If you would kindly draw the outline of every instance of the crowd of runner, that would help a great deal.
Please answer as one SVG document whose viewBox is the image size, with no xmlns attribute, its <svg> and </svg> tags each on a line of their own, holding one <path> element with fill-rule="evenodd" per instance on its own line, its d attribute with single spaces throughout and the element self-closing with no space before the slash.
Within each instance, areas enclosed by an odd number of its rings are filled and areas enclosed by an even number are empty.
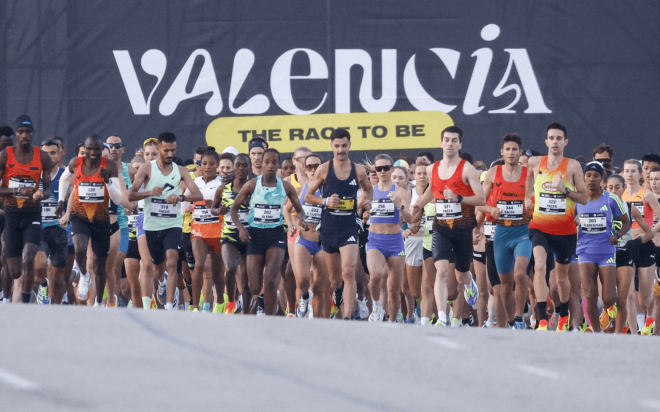
<svg viewBox="0 0 660 412">
<path fill-rule="evenodd" d="M 121 137 L 92 135 L 76 146 L 67 164 L 65 141 L 54 135 L 34 146 L 35 129 L 31 119 L 23 114 L 11 126 L 0 127 L 0 186 L 2 246 L 0 303 L 69 304 L 287 317 L 343 319 L 458 327 L 462 326 L 658 335 L 654 320 L 660 310 L 660 289 L 657 268 L 660 263 L 660 155 L 650 153 L 614 167 L 614 148 L 604 143 L 593 149 L 593 159 L 564 157 L 568 130 L 558 122 L 546 126 L 547 156 L 524 148 L 522 138 L 514 133 L 503 136 L 500 155 L 489 168 L 463 150 L 463 129 L 449 126 L 439 135 L 443 157 L 437 162 L 431 152 L 420 152 L 416 159 L 394 161 L 387 153 L 356 163 L 350 159 L 351 136 L 348 130 L 335 128 L 330 139 L 332 159 L 301 146 L 286 160 L 260 136 L 251 139 L 247 155 L 230 146 L 221 152 L 212 147 L 198 147 L 189 161 L 181 161 L 176 136 L 168 131 L 150 139 L 128 160 Z"/>
</svg>

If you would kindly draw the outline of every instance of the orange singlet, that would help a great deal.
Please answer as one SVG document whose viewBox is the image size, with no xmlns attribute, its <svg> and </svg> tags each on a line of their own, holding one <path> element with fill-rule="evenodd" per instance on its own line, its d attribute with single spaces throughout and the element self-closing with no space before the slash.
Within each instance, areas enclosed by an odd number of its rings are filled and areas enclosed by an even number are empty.
<svg viewBox="0 0 660 412">
<path fill-rule="evenodd" d="M 14 150 L 13 146 L 7 146 L 7 159 L 5 171 L 2 180 L 2 187 L 9 188 L 34 187 L 38 188 L 43 168 L 41 162 L 41 153 L 39 147 L 34 146 L 32 161 L 28 164 L 22 164 L 18 162 L 14 154 Z M 37 207 L 40 211 L 40 202 L 35 202 L 32 197 L 24 196 L 3 196 L 3 208 L 33 208 Z"/>
<path fill-rule="evenodd" d="M 472 230 L 476 225 L 475 208 L 473 206 L 446 201 L 443 192 L 448 187 L 456 196 L 470 197 L 475 195 L 471 187 L 463 182 L 462 176 L 465 163 L 465 160 L 461 160 L 458 165 L 453 175 L 448 179 L 441 179 L 438 175 L 438 169 L 440 161 L 435 162 L 433 168 L 433 172 L 431 183 L 436 205 L 436 222 L 439 227 L 454 228 L 466 230 Z"/>
<path fill-rule="evenodd" d="M 100 170 L 106 168 L 106 158 L 102 159 L 99 169 L 94 175 L 90 176 L 85 175 L 82 170 L 84 157 L 78 157 L 74 181 L 74 195 L 73 210 L 72 214 L 87 222 L 104 222 L 109 223 L 109 194 L 104 179 L 99 176 Z"/>
</svg>

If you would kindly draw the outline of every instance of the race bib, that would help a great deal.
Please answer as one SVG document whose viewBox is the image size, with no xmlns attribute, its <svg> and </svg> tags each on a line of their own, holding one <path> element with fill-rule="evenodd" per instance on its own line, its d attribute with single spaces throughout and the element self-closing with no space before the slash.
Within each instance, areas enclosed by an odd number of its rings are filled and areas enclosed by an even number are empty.
<svg viewBox="0 0 660 412">
<path fill-rule="evenodd" d="M 55 202 L 41 201 L 42 213 L 42 222 L 52 222 L 57 220 L 56 213 L 55 214 L 58 203 L 59 202 Z"/>
<path fill-rule="evenodd" d="M 306 222 L 309 223 L 318 225 L 321 219 L 322 207 L 318 205 L 312 205 L 305 202 L 303 205 L 303 209 L 307 217 Z"/>
<path fill-rule="evenodd" d="M 496 222 L 486 221 L 484 221 L 483 227 L 483 231 L 485 238 L 489 241 L 493 241 L 494 239 L 496 226 Z"/>
<path fill-rule="evenodd" d="M 36 183 L 34 179 L 23 179 L 15 177 L 10 177 L 8 187 L 12 189 L 17 187 L 19 190 L 23 187 L 36 187 Z M 18 195 L 14 195 L 15 198 L 19 198 L 26 199 L 30 198 L 30 196 Z"/>
<path fill-rule="evenodd" d="M 280 224 L 281 206 L 279 205 L 271 205 L 255 204 L 254 209 L 254 222 L 261 224 Z"/>
<path fill-rule="evenodd" d="M 328 209 L 330 213 L 334 215 L 345 216 L 352 214 L 354 207 L 355 203 L 355 199 L 351 198 L 347 198 L 345 199 L 340 199 L 339 204 L 336 209 Z"/>
<path fill-rule="evenodd" d="M 164 199 L 156 198 L 152 198 L 151 201 L 150 216 L 154 218 L 165 219 L 176 219 L 177 215 L 178 205 L 167 203 Z"/>
<path fill-rule="evenodd" d="M 204 224 L 219 223 L 219 216 L 212 216 L 210 209 L 203 205 L 195 205 L 194 210 L 193 216 L 197 224 Z"/>
<path fill-rule="evenodd" d="M 638 209 L 638 210 L 641 215 L 643 219 L 644 217 L 644 206 L 643 202 L 631 202 L 630 205 Z"/>
<path fill-rule="evenodd" d="M 128 216 L 128 228 L 132 230 L 136 229 L 137 227 L 138 214 L 132 214 Z"/>
<path fill-rule="evenodd" d="M 506 220 L 523 220 L 523 201 L 521 200 L 508 201 L 498 200 L 497 203 L 497 208 L 501 210 L 501 214 L 499 219 Z"/>
<path fill-rule="evenodd" d="M 372 201 L 372 208 L 370 212 L 370 217 L 387 218 L 393 218 L 395 213 L 395 206 L 391 200 L 387 199 L 378 199 Z"/>
<path fill-rule="evenodd" d="M 430 216 L 426 217 L 426 222 L 427 230 L 430 232 L 432 232 L 434 219 L 434 216 Z"/>
<path fill-rule="evenodd" d="M 607 229 L 607 221 L 605 213 L 581 213 L 579 217 L 580 224 L 583 233 L 596 234 L 604 233 Z"/>
<path fill-rule="evenodd" d="M 249 215 L 249 211 L 246 209 L 238 209 L 239 222 L 245 227 L 249 227 L 249 223 L 248 219 Z M 225 222 L 229 227 L 236 228 L 236 224 L 234 223 L 230 213 L 229 212 L 225 214 Z"/>
<path fill-rule="evenodd" d="M 560 194 L 540 193 L 539 198 L 539 212 L 544 214 L 557 215 L 561 215 L 565 214 L 566 206 L 566 195 Z"/>
<path fill-rule="evenodd" d="M 451 202 L 447 200 L 443 199 L 436 199 L 436 218 L 440 220 L 458 219 L 462 218 L 462 209 L 460 203 L 455 202 Z"/>
<path fill-rule="evenodd" d="M 104 195 L 105 183 L 101 182 L 79 182 L 78 187 L 78 194 L 80 202 L 85 203 L 102 203 L 104 200 Z"/>
</svg>

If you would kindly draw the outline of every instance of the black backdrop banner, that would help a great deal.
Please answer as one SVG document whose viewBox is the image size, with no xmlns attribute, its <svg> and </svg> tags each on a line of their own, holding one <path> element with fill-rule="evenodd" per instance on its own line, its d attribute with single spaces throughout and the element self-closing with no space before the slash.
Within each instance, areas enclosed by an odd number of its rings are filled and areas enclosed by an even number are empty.
<svg viewBox="0 0 660 412">
<path fill-rule="evenodd" d="M 194 147 L 209 143 L 219 150 L 231 145 L 244 152 L 252 135 L 265 134 L 272 146 L 286 153 L 303 144 L 317 151 L 329 151 L 328 137 L 333 127 L 350 127 L 354 150 L 371 155 L 383 150 L 393 155 L 413 155 L 425 148 L 437 151 L 441 129 L 453 123 L 465 129 L 463 150 L 472 153 L 475 159 L 490 161 L 498 156 L 501 137 L 511 131 L 522 135 L 525 147 L 544 151 L 545 126 L 555 120 L 568 126 L 569 156 L 591 156 L 591 149 L 603 141 L 615 146 L 618 165 L 626 158 L 658 150 L 660 88 L 658 2 L 650 0 L 632 2 L 586 0 L 575 2 L 504 0 L 434 1 L 192 0 L 188 1 L 5 0 L 0 10 L 1 36 L 0 112 L 8 125 L 22 112 L 31 115 L 36 125 L 37 140 L 53 133 L 65 137 L 70 147 L 92 133 L 121 136 L 131 152 L 147 138 L 168 130 L 179 136 L 179 157 L 190 158 Z"/>
</svg>

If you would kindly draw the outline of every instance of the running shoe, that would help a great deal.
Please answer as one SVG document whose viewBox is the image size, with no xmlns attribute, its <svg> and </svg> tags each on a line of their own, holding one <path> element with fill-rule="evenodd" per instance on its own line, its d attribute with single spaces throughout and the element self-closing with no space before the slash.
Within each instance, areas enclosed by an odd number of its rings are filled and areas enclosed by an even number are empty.
<svg viewBox="0 0 660 412">
<path fill-rule="evenodd" d="M 162 282 L 160 280 L 158 281 L 157 296 L 159 303 L 163 304 L 166 300 L 166 294 L 167 276 L 167 272 L 165 272 L 164 278 Z"/>
<path fill-rule="evenodd" d="M 471 273 L 470 272 L 471 279 L 469 287 L 465 287 L 464 292 L 464 296 L 466 301 L 468 305 L 472 306 L 476 304 L 479 296 L 479 291 L 476 283 Z"/>
<path fill-rule="evenodd" d="M 403 323 L 403 315 L 401 309 L 399 309 L 399 310 L 396 317 L 396 323 Z"/>
<path fill-rule="evenodd" d="M 232 313 L 241 313 L 243 309 L 243 300 L 242 295 L 239 295 L 237 300 L 234 302 L 236 302 L 236 306 L 234 312 Z"/>
<path fill-rule="evenodd" d="M 415 324 L 416 322 L 415 323 L 415 318 L 413 317 L 414 318 L 409 318 L 405 320 L 405 324 Z"/>
<path fill-rule="evenodd" d="M 193 308 L 192 311 L 194 313 L 199 313 L 199 309 L 197 308 Z M 191 307 L 192 309 L 192 306 Z"/>
<path fill-rule="evenodd" d="M 447 326 L 446 321 L 439 319 L 435 322 L 436 327 L 437 326 Z"/>
<path fill-rule="evenodd" d="M 544 319 L 542 319 L 541 321 L 540 319 L 538 326 L 536 330 L 539 331 L 547 331 L 549 330 L 548 321 Z"/>
<path fill-rule="evenodd" d="M 236 312 L 237 308 L 237 302 L 235 301 L 233 302 L 227 302 L 226 305 L 225 309 L 224 314 L 233 314 Z"/>
<path fill-rule="evenodd" d="M 569 320 L 570 316 L 569 315 L 561 317 L 560 315 L 557 325 L 557 329 L 556 330 L 557 332 L 568 331 L 569 325 Z"/>
<path fill-rule="evenodd" d="M 526 325 L 525 325 L 524 321 L 515 321 L 514 324 L 514 329 L 518 330 L 522 330 L 526 329 Z"/>
<path fill-rule="evenodd" d="M 331 304 L 331 308 L 330 319 L 335 319 L 339 311 L 339 307 L 335 305 L 334 301 L 332 301 Z"/>
<path fill-rule="evenodd" d="M 385 313 L 386 315 L 384 308 L 381 307 L 383 306 L 375 306 L 372 308 L 372 312 L 370 315 L 368 319 L 369 322 L 383 322 L 385 318 Z"/>
<path fill-rule="evenodd" d="M 614 304 L 607 309 L 607 312 L 610 318 L 612 319 L 616 319 L 618 311 L 616 304 L 615 302 Z"/>
<path fill-rule="evenodd" d="M 225 311 L 227 302 L 226 301 L 222 303 L 215 303 L 212 313 L 218 313 L 223 314 Z"/>
<path fill-rule="evenodd" d="M 257 311 L 256 316 L 266 316 L 264 308 L 260 307 L 262 306 L 257 306 Z"/>
<path fill-rule="evenodd" d="M 359 317 L 362 319 L 367 319 L 369 316 L 369 310 L 367 305 L 367 301 L 366 297 L 362 297 L 364 299 L 356 301 L 358 302 L 358 309 Z M 357 299 L 357 295 L 356 293 L 356 297 Z"/>
<path fill-rule="evenodd" d="M 88 272 L 80 275 L 78 282 L 77 292 L 77 296 L 78 300 L 84 301 L 88 301 L 89 293 L 90 275 Z"/>
<path fill-rule="evenodd" d="M 51 304 L 51 300 L 48 291 L 49 289 L 48 284 L 49 286 L 49 281 L 46 277 L 46 285 L 45 287 L 40 285 L 38 286 L 38 290 L 37 303 L 41 305 L 46 305 Z"/>
<path fill-rule="evenodd" d="M 641 335 L 652 335 L 655 322 L 653 317 L 647 317 L 645 323 L 644 327 L 642 327 L 640 331 Z"/>
<path fill-rule="evenodd" d="M 551 319 L 550 320 L 549 325 L 549 329 L 552 330 L 556 330 L 559 318 L 559 314 L 558 312 L 554 312 Z"/>
<path fill-rule="evenodd" d="M 610 326 L 610 320 L 609 309 L 604 309 L 600 316 L 600 327 L 602 331 Z"/>
<path fill-rule="evenodd" d="M 494 319 L 489 317 L 484 323 L 482 327 L 483 328 L 493 328 L 495 324 L 495 320 Z"/>
<path fill-rule="evenodd" d="M 96 300 L 93 306 L 94 307 L 104 307 L 103 303 L 102 302 L 98 302 Z"/>
<path fill-rule="evenodd" d="M 451 327 L 460 327 L 461 325 L 461 320 L 460 320 L 457 318 L 453 318 L 451 321 Z"/>
<path fill-rule="evenodd" d="M 126 303 L 125 303 L 123 298 L 120 296 L 115 295 L 116 306 L 119 307 L 126 307 Z"/>
<path fill-rule="evenodd" d="M 125 306 L 128 308 L 134 308 L 134 304 L 133 304 L 132 300 L 129 300 L 128 304 Z"/>
<path fill-rule="evenodd" d="M 415 314 L 419 319 L 421 316 L 421 297 L 419 298 L 417 298 L 414 303 L 415 305 Z"/>
<path fill-rule="evenodd" d="M 158 309 L 158 306 L 155 298 L 152 296 L 150 307 L 150 309 Z"/>
<path fill-rule="evenodd" d="M 343 287 L 344 285 L 342 281 L 342 287 L 338 289 L 334 289 L 332 295 L 332 302 L 333 306 L 339 308 L 339 307 L 343 302 Z"/>
<path fill-rule="evenodd" d="M 660 285 L 656 279 L 656 282 L 654 284 L 654 291 L 653 293 L 655 297 L 660 296 Z"/>
<path fill-rule="evenodd" d="M 173 301 L 174 310 L 178 310 L 179 306 L 179 304 L 180 292 L 178 288 L 175 288 L 175 292 L 174 296 Z"/>
<path fill-rule="evenodd" d="M 309 304 L 313 296 L 312 290 L 308 290 L 308 297 L 309 298 L 305 299 L 301 296 L 301 297 L 297 306 L 296 311 L 296 317 L 301 318 L 309 317 L 309 312 L 310 304 Z"/>
</svg>

